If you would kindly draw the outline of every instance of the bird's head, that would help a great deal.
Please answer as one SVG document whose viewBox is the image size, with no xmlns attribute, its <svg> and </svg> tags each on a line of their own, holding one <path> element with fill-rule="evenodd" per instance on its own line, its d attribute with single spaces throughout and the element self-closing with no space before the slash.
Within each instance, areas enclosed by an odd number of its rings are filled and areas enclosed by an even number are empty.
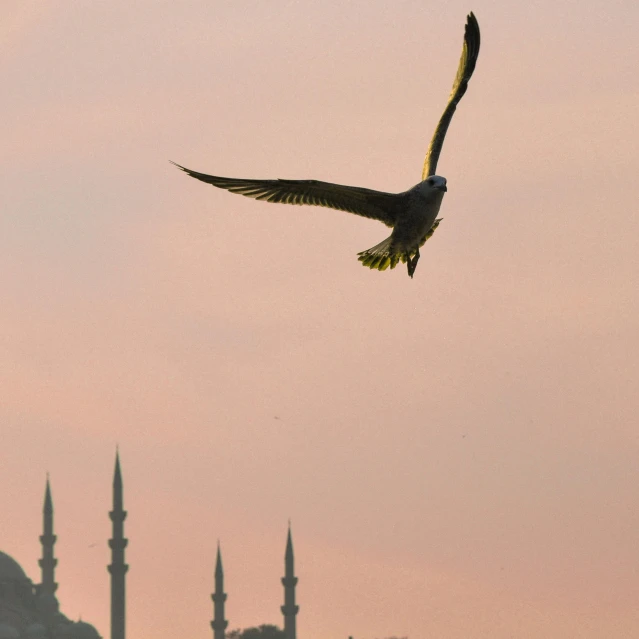
<svg viewBox="0 0 639 639">
<path fill-rule="evenodd" d="M 425 190 L 429 191 L 434 189 L 438 191 L 445 192 L 447 191 L 447 182 L 446 178 L 439 176 L 435 175 L 431 175 L 424 180 L 421 185 Z"/>
</svg>

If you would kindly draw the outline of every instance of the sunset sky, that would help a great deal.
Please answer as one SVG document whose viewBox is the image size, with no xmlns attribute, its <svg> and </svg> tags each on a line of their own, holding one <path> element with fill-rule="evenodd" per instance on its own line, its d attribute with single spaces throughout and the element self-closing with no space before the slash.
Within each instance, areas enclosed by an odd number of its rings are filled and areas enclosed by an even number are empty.
<svg viewBox="0 0 639 639">
<path fill-rule="evenodd" d="M 109 637 L 108 519 L 115 448 L 119 445 L 125 489 L 129 639 L 209 638 L 216 541 L 221 541 L 230 628 L 282 622 L 284 551 L 289 517 L 295 545 L 299 639 L 373 639 L 395 635 L 418 639 L 632 639 L 639 636 L 639 129 L 639 4 L 632 0 L 533 1 L 157 0 L 4 0 L 0 9 L 0 157 L 0 422 L 1 550 L 13 556 L 37 582 L 45 475 L 50 473 L 55 512 L 58 595 L 63 613 L 89 621 Z M 361 267 L 356 255 L 389 235 L 382 224 L 332 210 L 257 203 L 192 180 L 168 162 L 227 177 L 315 179 L 399 192 L 419 182 L 425 150 L 450 91 L 461 51 L 464 21 L 471 9 L 478 18 L 483 40 L 475 74 L 450 126 L 437 169 L 449 181 L 438 232 L 425 246 L 413 281 L 402 267 L 381 273 Z"/>
</svg>

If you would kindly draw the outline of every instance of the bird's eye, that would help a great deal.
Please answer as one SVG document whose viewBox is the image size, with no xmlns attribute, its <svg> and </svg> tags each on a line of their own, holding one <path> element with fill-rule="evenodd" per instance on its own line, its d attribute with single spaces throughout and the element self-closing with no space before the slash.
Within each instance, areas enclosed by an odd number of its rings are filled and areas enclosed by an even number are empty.
<svg viewBox="0 0 639 639">
<path fill-rule="evenodd" d="M 433 186 L 434 185 L 434 181 L 431 177 L 431 179 L 428 179 L 427 181 L 430 186 Z"/>
</svg>

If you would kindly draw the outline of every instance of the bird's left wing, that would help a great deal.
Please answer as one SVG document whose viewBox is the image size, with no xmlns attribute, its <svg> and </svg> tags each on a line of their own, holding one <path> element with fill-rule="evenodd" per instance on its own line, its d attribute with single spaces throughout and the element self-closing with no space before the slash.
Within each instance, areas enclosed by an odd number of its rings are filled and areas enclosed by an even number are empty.
<svg viewBox="0 0 639 639">
<path fill-rule="evenodd" d="M 405 197 L 403 193 L 395 194 L 313 180 L 283 180 L 279 179 L 269 180 L 229 178 L 209 175 L 197 172 L 175 164 L 192 177 L 220 188 L 255 199 L 278 203 L 322 206 L 352 213 L 380 221 L 390 227 L 394 226 L 398 212 L 401 208 Z"/>
<path fill-rule="evenodd" d="M 472 12 L 467 17 L 463 47 L 457 73 L 447 105 L 434 133 L 427 152 L 422 173 L 422 180 L 435 173 L 437 164 L 447 130 L 457 106 L 467 89 L 468 83 L 474 71 L 480 47 L 480 35 L 479 26 L 476 18 Z"/>
</svg>

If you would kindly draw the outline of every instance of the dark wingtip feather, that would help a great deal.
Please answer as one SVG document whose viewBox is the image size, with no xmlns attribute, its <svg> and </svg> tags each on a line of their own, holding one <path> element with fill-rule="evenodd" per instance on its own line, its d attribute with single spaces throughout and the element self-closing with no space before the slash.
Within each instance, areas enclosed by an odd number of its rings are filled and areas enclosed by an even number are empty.
<svg viewBox="0 0 639 639">
<path fill-rule="evenodd" d="M 480 47 L 480 31 L 477 19 L 472 10 L 467 17 L 467 22 L 465 28 L 465 38 L 469 51 L 469 58 L 477 58 Z"/>
<path fill-rule="evenodd" d="M 191 173 L 191 171 L 183 166 L 171 160 L 169 160 L 169 162 L 183 171 L 187 173 Z"/>
</svg>

